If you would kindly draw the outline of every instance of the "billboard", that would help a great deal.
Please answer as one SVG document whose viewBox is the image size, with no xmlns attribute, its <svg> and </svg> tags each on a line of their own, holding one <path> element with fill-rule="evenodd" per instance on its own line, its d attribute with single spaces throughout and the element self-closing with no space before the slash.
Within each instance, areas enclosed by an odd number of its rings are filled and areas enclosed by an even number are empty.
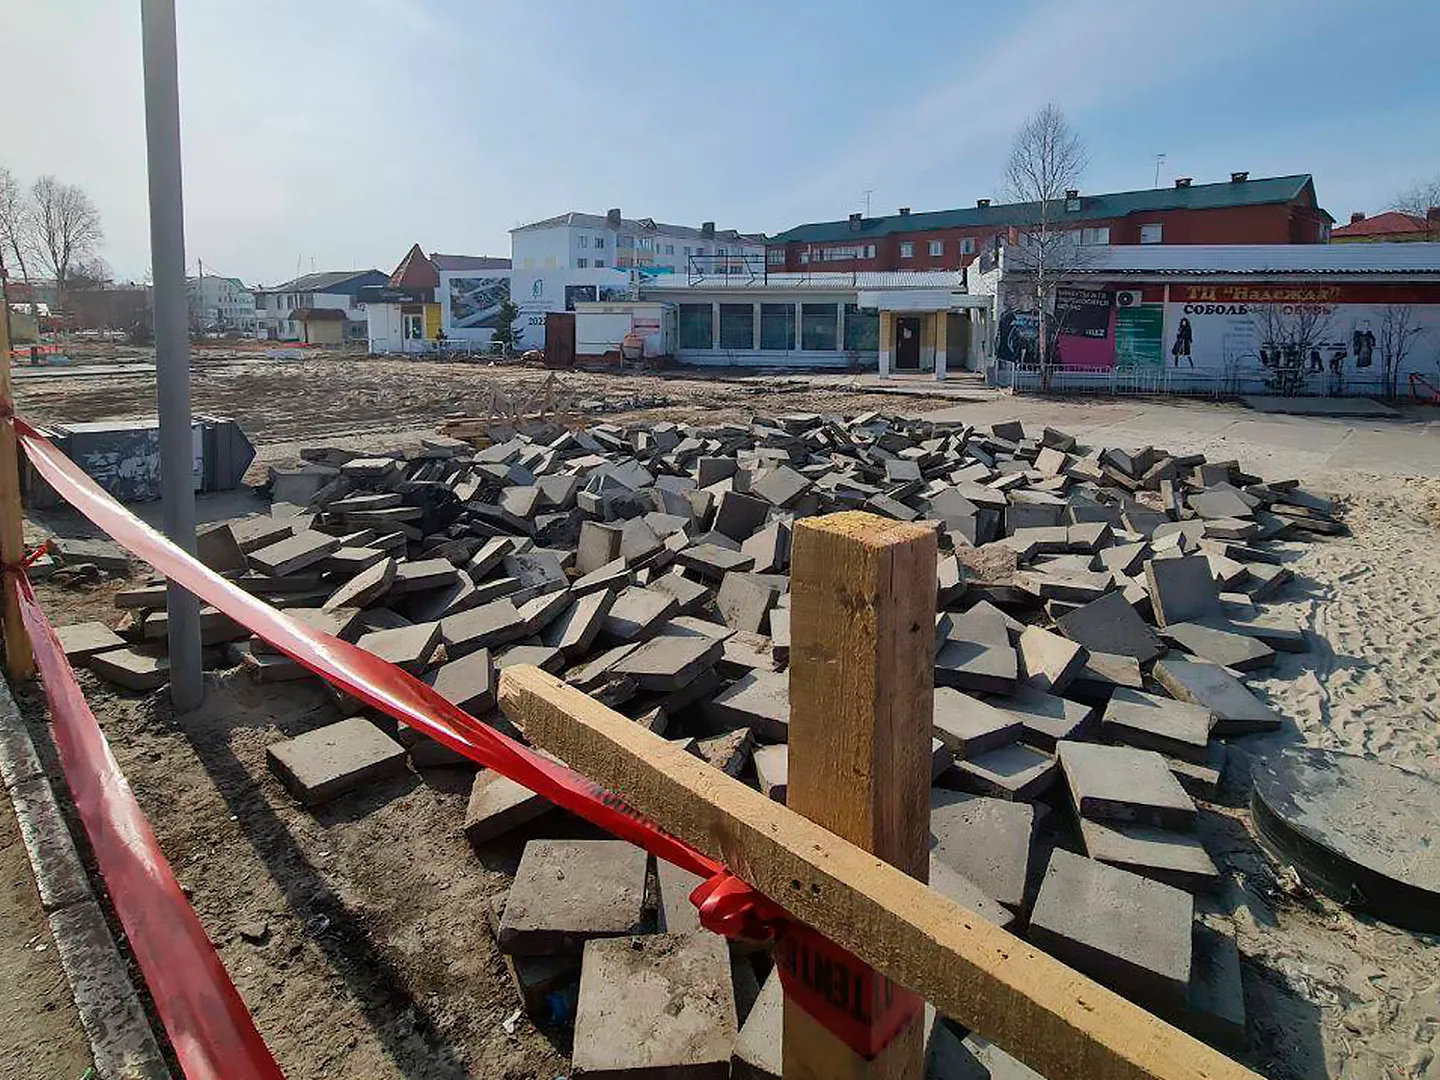
<svg viewBox="0 0 1440 1080">
<path fill-rule="evenodd" d="M 448 285 L 448 297 L 450 313 L 450 326 L 455 329 L 495 329 L 499 323 L 499 313 L 501 304 L 510 299 L 510 282 L 508 277 L 450 277 Z"/>
</svg>

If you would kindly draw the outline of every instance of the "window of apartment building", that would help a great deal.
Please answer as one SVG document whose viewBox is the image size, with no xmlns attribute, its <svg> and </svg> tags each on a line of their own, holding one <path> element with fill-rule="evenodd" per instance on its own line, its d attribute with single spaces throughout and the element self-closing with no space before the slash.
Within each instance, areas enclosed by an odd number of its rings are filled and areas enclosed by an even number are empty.
<svg viewBox="0 0 1440 1080">
<path fill-rule="evenodd" d="M 665 255 L 675 255 L 675 248 L 673 244 L 665 244 Z"/>
<path fill-rule="evenodd" d="M 635 245 L 635 239 L 633 235 L 621 234 L 618 239 L 617 246 L 623 248 L 633 248 Z"/>
<path fill-rule="evenodd" d="M 960 240 L 960 253 L 963 255 L 973 255 L 976 250 L 976 240 L 972 237 L 965 237 Z"/>
<path fill-rule="evenodd" d="M 767 264 L 773 266 L 784 266 L 786 259 L 786 254 L 784 249 L 771 249 L 767 251 Z"/>
<path fill-rule="evenodd" d="M 652 250 L 652 239 L 648 237 L 641 237 L 638 242 L 638 246 L 639 250 L 646 251 Z"/>
<path fill-rule="evenodd" d="M 584 257 L 578 257 L 576 260 L 576 264 L 577 268 L 588 268 L 588 258 Z"/>
<path fill-rule="evenodd" d="M 604 236 L 595 236 L 593 245 L 595 249 L 603 249 L 606 245 L 606 241 Z"/>
<path fill-rule="evenodd" d="M 679 349 L 713 349 L 713 324 L 711 303 L 689 304 L 681 303 L 678 312 L 678 329 Z"/>
<path fill-rule="evenodd" d="M 901 259 L 911 259 L 914 255 L 914 246 L 913 242 L 902 242 L 899 246 L 899 254 Z"/>
<path fill-rule="evenodd" d="M 754 346 L 754 309 L 752 303 L 734 304 L 723 304 L 719 304 L 720 344 L 721 349 L 740 350 L 752 350 Z"/>
<path fill-rule="evenodd" d="M 600 258 L 594 259 L 594 266 L 597 268 L 604 268 L 606 265 L 606 261 Z"/>
<path fill-rule="evenodd" d="M 716 249 L 716 256 L 721 257 L 728 255 L 728 249 L 723 246 L 718 246 Z"/>
<path fill-rule="evenodd" d="M 692 247 L 688 245 L 683 247 L 683 254 L 688 258 L 692 253 Z"/>
<path fill-rule="evenodd" d="M 1140 242 L 1143 244 L 1158 244 L 1162 243 L 1163 232 L 1161 224 L 1156 223 L 1154 224 L 1142 224 L 1140 230 Z"/>
<path fill-rule="evenodd" d="M 578 238 L 578 247 L 583 248 L 587 248 L 589 243 L 589 236 L 582 234 Z"/>
<path fill-rule="evenodd" d="M 802 264 L 808 264 L 810 260 L 810 253 L 807 248 L 799 253 L 799 262 Z"/>
<path fill-rule="evenodd" d="M 878 352 L 879 344 L 879 315 L 877 310 L 863 310 L 857 304 L 847 303 L 844 307 L 844 347 L 846 351 Z"/>
<path fill-rule="evenodd" d="M 928 242 L 928 254 L 932 257 L 938 257 L 943 255 L 943 250 L 944 244 L 943 240 L 932 240 Z"/>
<path fill-rule="evenodd" d="M 865 257 L 872 259 L 875 257 L 875 245 L 871 244 L 866 246 L 865 253 Z"/>
<path fill-rule="evenodd" d="M 1108 227 L 1082 229 L 1080 241 L 1082 245 L 1107 245 L 1111 242 L 1109 235 L 1110 231 Z"/>
<path fill-rule="evenodd" d="M 801 310 L 801 349 L 809 351 L 834 351 L 837 346 L 837 305 L 832 303 L 804 303 Z"/>
<path fill-rule="evenodd" d="M 793 351 L 795 347 L 795 310 L 793 304 L 761 304 L 761 348 L 767 350 Z"/>
</svg>

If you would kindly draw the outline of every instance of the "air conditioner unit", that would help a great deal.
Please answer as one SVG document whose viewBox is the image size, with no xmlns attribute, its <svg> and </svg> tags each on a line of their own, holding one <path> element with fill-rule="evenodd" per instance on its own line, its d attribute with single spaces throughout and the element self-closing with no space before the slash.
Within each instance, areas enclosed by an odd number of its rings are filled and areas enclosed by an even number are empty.
<svg viewBox="0 0 1440 1080">
<path fill-rule="evenodd" d="M 1127 308 L 1138 307 L 1143 303 L 1141 290 L 1121 290 L 1116 292 L 1116 298 L 1115 302 L 1117 307 L 1122 309 Z"/>
</svg>

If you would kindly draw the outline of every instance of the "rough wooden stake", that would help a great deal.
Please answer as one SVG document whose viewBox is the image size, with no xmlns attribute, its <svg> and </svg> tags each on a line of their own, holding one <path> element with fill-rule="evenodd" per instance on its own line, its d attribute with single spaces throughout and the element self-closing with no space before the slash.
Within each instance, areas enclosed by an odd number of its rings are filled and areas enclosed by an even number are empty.
<svg viewBox="0 0 1440 1080">
<path fill-rule="evenodd" d="M 928 881 L 928 831 L 937 543 L 933 528 L 896 522 L 867 513 L 848 512 L 796 522 L 792 548 L 789 770 L 788 807 L 921 881 Z M 918 1016 L 875 1060 L 865 1061 L 788 997 L 784 1005 L 783 1074 L 786 1080 L 845 1078 L 919 1080 L 924 1074 L 923 1016 Z"/>
<path fill-rule="evenodd" d="M 14 429 L 10 422 L 0 421 L 0 563 L 17 566 L 24 556 L 23 515 L 20 487 L 18 447 Z M 12 679 L 22 680 L 34 678 L 35 668 L 30 642 L 21 620 L 17 598 L 12 583 L 0 581 L 0 590 L 3 594 L 3 623 L 7 672 Z M 0 404 L 13 408 L 13 391 L 11 375 L 11 340 L 9 332 L 9 308 L 3 287 L 0 282 Z"/>
<path fill-rule="evenodd" d="M 950 900 L 910 876 L 732 778 L 537 667 L 507 667 L 500 686 L 500 705 L 533 741 L 625 799 L 638 811 L 716 860 L 801 919 L 883 973 L 921 994 L 941 1013 L 990 1040 L 1051 1080 L 1259 1080 L 1251 1071 Z"/>
</svg>

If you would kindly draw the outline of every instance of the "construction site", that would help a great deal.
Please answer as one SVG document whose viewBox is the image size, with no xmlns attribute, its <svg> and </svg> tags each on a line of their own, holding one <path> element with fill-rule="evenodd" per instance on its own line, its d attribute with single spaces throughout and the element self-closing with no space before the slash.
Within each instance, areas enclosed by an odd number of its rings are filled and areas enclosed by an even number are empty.
<svg viewBox="0 0 1440 1080">
<path fill-rule="evenodd" d="M 55 40 L 86 79 L 0 143 L 0 1080 L 319 1080 L 1419 1080 L 1440 1075 L 1440 189 L 1440 176 L 1387 194 L 1385 175 L 1434 163 L 1391 119 L 1403 51 L 1336 102 L 1314 90 L 1302 138 L 1279 120 L 1253 140 L 1259 82 L 1342 38 L 1358 56 L 1382 47 L 1362 20 L 1320 9 L 1254 32 L 1266 59 L 1197 10 L 1183 48 L 1142 56 L 1133 15 L 1052 6 L 1012 35 L 1016 12 L 931 12 L 904 59 L 867 60 L 865 109 L 853 99 L 854 65 L 767 66 L 763 99 L 727 74 L 723 108 L 697 91 L 697 43 L 802 40 L 813 57 L 861 55 L 870 21 L 759 12 L 484 10 L 426 0 L 263 12 L 143 0 L 135 26 L 100 5 L 26 12 L 6 56 L 16 86 Z M 1123 34 L 1105 83 L 1065 101 L 1091 129 L 1101 192 L 1083 185 L 1092 150 L 1046 87 Z M 1149 139 L 1176 136 L 1168 91 L 1203 59 L 1209 96 L 1170 165 Z M 597 58 L 626 57 L 625 107 L 590 117 Z M 1366 153 L 1324 156 L 1310 114 L 1333 123 L 1366 116 Z M 1353 207 L 1346 226 L 1321 204 L 1307 154 Z M 962 38 L 1004 59 L 941 78 Z"/>
</svg>

